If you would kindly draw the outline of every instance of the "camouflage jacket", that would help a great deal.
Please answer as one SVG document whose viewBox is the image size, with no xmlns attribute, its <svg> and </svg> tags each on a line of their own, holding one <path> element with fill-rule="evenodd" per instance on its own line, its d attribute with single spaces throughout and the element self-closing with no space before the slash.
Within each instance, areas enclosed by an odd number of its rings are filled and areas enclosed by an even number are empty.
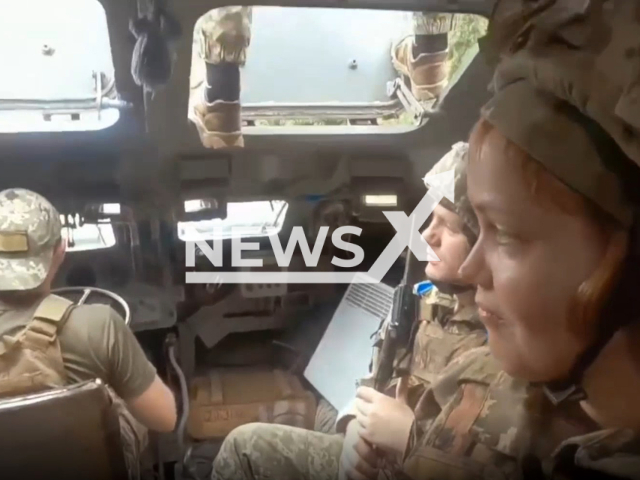
<svg viewBox="0 0 640 480">
<path fill-rule="evenodd" d="M 404 365 L 400 361 L 396 363 L 396 368 L 399 373 L 404 369 L 420 382 L 430 384 L 452 360 L 470 349 L 484 345 L 487 337 L 485 328 L 479 319 L 476 305 L 474 304 L 458 308 L 457 302 L 453 296 L 443 294 L 434 287 L 428 294 L 421 299 L 417 331 L 413 345 L 413 350 L 409 360 Z"/>
<path fill-rule="evenodd" d="M 632 432 L 623 430 L 602 430 L 588 418 L 577 404 L 561 408 L 552 406 L 540 389 L 510 377 L 500 369 L 485 346 L 470 351 L 452 361 L 435 383 L 423 394 L 415 408 L 416 421 L 413 426 L 409 443 L 402 465 L 397 467 L 395 477 L 425 480 L 457 479 L 516 479 L 543 478 L 554 480 L 593 478 L 607 478 L 640 479 L 640 437 Z"/>
<path fill-rule="evenodd" d="M 396 356 L 395 367 L 396 376 L 391 386 L 395 384 L 398 378 L 409 374 L 411 387 L 428 386 L 452 360 L 470 349 L 486 344 L 486 331 L 478 316 L 475 304 L 457 309 L 456 297 L 444 293 L 434 287 L 421 298 L 419 312 L 411 349 L 400 349 Z M 388 327 L 389 317 L 376 334 L 371 367 L 372 373 L 377 370 L 380 350 Z"/>
<path fill-rule="evenodd" d="M 397 383 L 400 377 L 408 377 L 409 384 L 408 399 L 410 405 L 415 405 L 429 386 L 448 363 L 463 353 L 486 343 L 486 332 L 477 315 L 477 307 L 473 305 L 456 310 L 457 304 L 455 297 L 443 293 L 434 287 L 429 293 L 422 297 L 412 352 L 405 349 L 398 352 L 395 364 L 395 377 L 385 390 L 388 395 L 394 396 Z M 373 378 L 379 362 L 378 356 L 388 325 L 389 317 L 375 334 L 374 349 L 369 376 L 360 380 L 358 384 L 373 387 Z M 338 432 L 345 427 L 347 418 L 351 412 L 352 404 L 338 416 Z"/>
</svg>

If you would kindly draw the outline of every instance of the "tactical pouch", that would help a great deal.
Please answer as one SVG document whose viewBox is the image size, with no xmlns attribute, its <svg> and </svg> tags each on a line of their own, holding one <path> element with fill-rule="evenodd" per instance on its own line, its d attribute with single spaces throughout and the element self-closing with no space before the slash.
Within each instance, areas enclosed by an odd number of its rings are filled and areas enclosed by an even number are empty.
<svg viewBox="0 0 640 480">
<path fill-rule="evenodd" d="M 32 320 L 19 334 L 13 337 L 6 335 L 0 339 L 0 398 L 24 395 L 64 386 L 66 382 L 66 375 L 63 364 L 58 338 L 58 333 L 64 324 L 73 305 L 69 300 L 53 295 L 48 295 L 40 304 L 35 312 Z"/>
</svg>

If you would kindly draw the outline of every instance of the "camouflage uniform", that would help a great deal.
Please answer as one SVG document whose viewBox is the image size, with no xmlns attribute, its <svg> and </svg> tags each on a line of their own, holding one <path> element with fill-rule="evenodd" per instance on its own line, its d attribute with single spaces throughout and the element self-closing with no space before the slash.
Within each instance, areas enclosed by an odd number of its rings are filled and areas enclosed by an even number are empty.
<svg viewBox="0 0 640 480">
<path fill-rule="evenodd" d="M 196 22 L 194 46 L 200 59 L 209 63 L 219 63 L 223 61 L 244 65 L 246 61 L 247 49 L 250 45 L 251 35 L 252 7 L 244 6 L 228 6 L 214 9 L 206 13 Z"/>
<path fill-rule="evenodd" d="M 212 480 L 260 479 L 299 480 L 333 480 L 338 477 L 339 463 L 344 436 L 338 434 L 330 435 L 289 426 L 254 423 L 244 425 L 233 430 L 226 438 L 214 462 Z"/>
<path fill-rule="evenodd" d="M 470 297 L 465 305 L 458 306 L 458 299 L 452 295 L 447 294 L 434 287 L 420 300 L 419 324 L 410 355 L 401 349 L 395 363 L 396 372 L 398 377 L 410 372 L 412 386 L 430 384 L 439 373 L 452 359 L 470 349 L 483 345 L 486 341 L 486 331 L 478 317 L 471 287 L 463 296 Z M 452 146 L 451 150 L 433 166 L 424 178 L 425 184 L 428 189 L 428 177 L 454 170 L 454 203 L 445 197 L 440 201 L 440 205 L 457 214 L 463 221 L 463 231 L 470 245 L 474 245 L 478 236 L 479 226 L 466 192 L 466 164 L 468 160 L 468 143 L 459 142 Z M 372 364 L 372 378 L 362 380 L 364 385 L 370 384 L 377 367 L 379 350 L 382 344 L 387 326 L 386 321 L 376 334 Z"/>
<path fill-rule="evenodd" d="M 337 478 L 339 461 L 345 428 L 352 417 L 352 404 L 339 416 L 336 426 L 337 435 L 330 435 L 279 425 L 249 424 L 232 431 L 226 439 L 214 463 L 214 479 L 308 478 Z M 408 382 L 408 400 L 411 407 L 423 408 L 420 402 L 441 369 L 454 358 L 486 342 L 486 332 L 478 318 L 475 305 L 459 307 L 455 297 L 443 293 L 434 288 L 421 301 L 419 325 L 414 341 L 413 355 L 405 355 L 401 352 L 396 364 L 396 373 L 402 376 L 393 379 L 386 390 L 392 394 L 399 381 Z M 477 235 L 478 227 L 465 194 L 466 186 L 465 167 L 467 148 L 466 144 L 459 143 L 435 165 L 429 174 L 435 174 L 453 169 L 455 173 L 455 204 L 448 202 L 444 206 L 462 214 L 462 218 L 468 223 L 466 232 L 472 245 Z M 381 327 L 374 342 L 373 371 L 377 368 L 377 353 L 386 329 L 386 321 Z M 361 384 L 368 384 L 372 377 L 361 380 Z"/>
<path fill-rule="evenodd" d="M 486 331 L 479 319 L 476 304 L 471 304 L 458 307 L 454 297 L 443 293 L 434 288 L 426 296 L 421 299 L 420 308 L 419 324 L 413 348 L 409 370 L 413 376 L 421 383 L 428 385 L 434 382 L 444 368 L 455 358 L 470 349 L 484 345 L 486 341 Z"/>
<path fill-rule="evenodd" d="M 640 469 L 640 440 L 634 432 L 626 430 L 599 430 L 576 404 L 560 408 L 553 407 L 540 389 L 506 375 L 491 355 L 487 346 L 469 350 L 453 360 L 430 387 L 424 390 L 414 407 L 415 418 L 405 456 L 400 464 L 388 466 L 380 478 L 427 480 L 453 479 L 458 480 L 503 479 L 513 480 L 546 478 L 556 480 L 590 478 L 588 474 L 594 471 L 617 478 L 637 480 Z M 326 435 L 290 427 L 261 424 L 249 424 L 234 430 L 225 441 L 215 463 L 212 479 L 336 479 L 342 440 L 340 435 Z"/>
<path fill-rule="evenodd" d="M 75 323 L 95 320 L 84 316 L 101 306 L 87 305 L 75 308 L 72 302 L 54 295 L 44 295 L 44 299 L 38 300 L 34 306 L 12 306 L 0 301 L 0 399 L 68 386 L 73 378 L 79 382 L 86 373 L 76 362 L 72 372 L 67 369 L 69 357 L 62 349 L 60 335 L 72 315 Z M 21 189 L 12 189 L 0 192 L 0 291 L 7 295 L 37 290 L 47 278 L 51 267 L 55 249 L 61 240 L 61 222 L 59 213 L 48 201 L 36 193 Z M 119 416 L 124 453 L 131 479 L 139 479 L 141 474 L 140 465 L 141 455 L 148 442 L 148 431 L 129 412 L 124 403 L 113 390 L 109 389 L 115 410 Z M 65 345 L 78 338 L 87 338 L 84 331 L 76 329 L 76 338 L 65 337 Z M 156 373 L 153 369 L 147 377 Z"/>
<path fill-rule="evenodd" d="M 533 387 L 525 381 L 515 379 L 504 373 L 486 346 L 471 350 L 452 361 L 420 400 L 407 452 L 400 470 L 412 479 L 473 479 L 488 478 L 503 479 L 544 478 L 552 479 L 587 478 L 595 471 L 617 478 L 637 479 L 640 472 L 640 438 L 630 430 L 602 430 L 574 403 L 554 408 L 540 387 Z"/>
</svg>

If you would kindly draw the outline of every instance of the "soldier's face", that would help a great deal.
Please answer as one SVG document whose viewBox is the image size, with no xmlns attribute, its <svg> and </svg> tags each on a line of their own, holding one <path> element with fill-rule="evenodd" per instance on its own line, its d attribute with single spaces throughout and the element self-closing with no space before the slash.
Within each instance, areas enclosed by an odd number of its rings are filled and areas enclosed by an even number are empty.
<svg viewBox="0 0 640 480">
<path fill-rule="evenodd" d="M 422 236 L 432 248 L 440 260 L 439 262 L 429 262 L 425 270 L 426 275 L 430 280 L 457 284 L 461 282 L 458 272 L 465 259 L 470 251 L 469 243 L 462 230 L 463 224 L 459 216 L 455 213 L 441 206 L 437 205 L 432 215 L 432 219 L 429 225 L 423 232 Z"/>
<path fill-rule="evenodd" d="M 576 329 L 569 312 L 579 287 L 597 268 L 605 252 L 606 243 L 597 227 L 585 211 L 568 213 L 541 201 L 544 185 L 551 185 L 568 200 L 573 196 L 582 203 L 581 199 L 545 171 L 539 172 L 538 192 L 534 194 L 528 171 L 532 161 L 507 149 L 504 137 L 493 129 L 483 140 L 479 156 L 471 160 L 468 172 L 468 191 L 470 200 L 478 217 L 481 231 L 479 239 L 461 269 L 461 275 L 477 286 L 476 300 L 480 309 L 481 318 L 488 330 L 491 351 L 511 375 L 532 381 L 553 380 L 565 375 L 588 343 L 588 329 Z"/>
</svg>

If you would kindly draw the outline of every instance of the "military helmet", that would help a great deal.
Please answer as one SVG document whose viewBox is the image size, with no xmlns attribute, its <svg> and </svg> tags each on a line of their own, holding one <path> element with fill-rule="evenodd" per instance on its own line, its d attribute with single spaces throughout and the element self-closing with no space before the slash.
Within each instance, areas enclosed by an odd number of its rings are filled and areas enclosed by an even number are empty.
<svg viewBox="0 0 640 480">
<path fill-rule="evenodd" d="M 31 191 L 17 188 L 5 190 L 0 193 L 0 291 L 23 291 L 38 288 L 44 281 L 49 273 L 55 248 L 61 240 L 62 225 L 59 213 L 43 196 Z"/>
<path fill-rule="evenodd" d="M 466 175 L 468 159 L 468 143 L 464 142 L 459 142 L 452 146 L 451 150 L 434 165 L 424 178 L 425 184 L 428 188 L 427 181 L 428 177 L 450 171 L 454 171 L 454 203 L 444 197 L 440 202 L 440 205 L 459 215 L 464 223 L 463 232 L 469 241 L 470 245 L 474 245 L 478 237 L 479 229 L 477 218 L 472 208 L 468 198 L 467 191 Z"/>
</svg>

